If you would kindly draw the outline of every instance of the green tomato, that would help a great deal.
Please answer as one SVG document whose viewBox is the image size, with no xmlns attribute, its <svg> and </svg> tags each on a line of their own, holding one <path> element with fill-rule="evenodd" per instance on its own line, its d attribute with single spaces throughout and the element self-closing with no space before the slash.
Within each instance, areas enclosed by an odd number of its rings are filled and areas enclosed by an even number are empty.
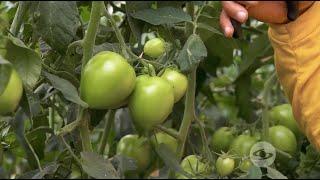
<svg viewBox="0 0 320 180">
<path fill-rule="evenodd" d="M 297 143 L 296 138 L 292 131 L 286 127 L 281 125 L 277 125 L 279 126 L 274 126 L 269 128 L 269 140 L 272 145 L 276 148 L 287 153 L 291 154 L 291 155 L 295 154 L 295 153 L 297 149 Z"/>
<path fill-rule="evenodd" d="M 146 138 L 142 137 L 139 138 L 138 135 L 133 135 L 129 134 L 121 138 L 121 139 L 118 144 L 117 149 L 117 154 L 126 156 L 126 157 L 134 159 L 136 162 L 137 167 L 137 171 L 140 172 L 144 171 L 150 165 L 152 157 L 151 147 Z"/>
<path fill-rule="evenodd" d="M 235 166 L 235 162 L 234 159 L 233 159 L 229 157 L 225 157 L 221 156 L 217 159 L 216 164 L 216 170 L 219 175 L 223 177 L 224 176 L 230 175 L 233 171 Z"/>
<path fill-rule="evenodd" d="M 188 85 L 188 81 L 187 77 L 183 74 L 175 70 L 171 69 L 167 68 L 169 69 L 166 69 L 164 73 L 163 73 L 161 77 L 165 79 L 170 83 L 173 85 L 174 91 L 174 96 L 175 102 L 177 102 L 185 95 Z"/>
<path fill-rule="evenodd" d="M 11 75 L 9 79 L 8 83 L 5 89 L 1 95 L 0 93 L 0 115 L 6 115 L 6 114 L 14 112 L 19 104 L 20 100 L 22 96 L 23 90 L 23 86 L 22 81 L 17 72 L 15 71 L 17 70 L 12 69 Z"/>
<path fill-rule="evenodd" d="M 175 153 L 177 149 L 178 143 L 177 139 L 175 139 L 175 138 L 171 136 L 166 133 L 162 132 L 157 132 L 159 133 L 156 133 L 154 137 L 153 135 L 151 140 L 154 146 L 158 145 L 162 143 L 166 145 L 173 153 Z"/>
<path fill-rule="evenodd" d="M 159 77 L 153 77 L 143 76 L 137 78 L 136 86 L 129 100 L 129 108 L 133 121 L 135 125 L 138 130 L 146 131 L 150 130 L 155 126 L 163 123 L 172 111 L 174 103 L 174 96 L 173 89 L 172 85 L 165 80 Z"/>
<path fill-rule="evenodd" d="M 81 96 L 84 101 L 88 104 L 90 108 L 95 109 L 110 109 L 117 108 L 125 103 L 127 99 L 134 89 L 136 77 L 135 72 L 132 66 L 120 55 L 114 52 L 104 51 L 99 53 L 92 57 L 84 68 L 84 71 L 81 80 Z"/>
<path fill-rule="evenodd" d="M 186 157 L 182 160 L 181 164 L 182 169 L 189 174 L 196 177 L 199 176 L 201 177 L 202 176 L 208 175 L 210 171 L 209 168 L 209 166 L 199 160 L 202 158 L 199 156 L 194 155 L 190 155 Z M 187 179 L 189 178 L 183 175 L 178 173 L 177 175 L 176 173 L 176 178 L 179 179 Z"/>
<path fill-rule="evenodd" d="M 213 135 L 210 142 L 212 147 L 215 152 L 220 153 L 223 151 L 223 152 L 227 152 L 231 143 L 235 137 L 233 131 L 228 127 L 222 127 L 218 129 Z"/>
<path fill-rule="evenodd" d="M 239 169 L 244 172 L 248 172 L 249 170 L 253 165 L 253 164 L 250 159 L 244 159 L 246 160 L 242 160 L 240 164 Z"/>
<path fill-rule="evenodd" d="M 283 104 L 274 107 L 269 111 L 270 119 L 275 122 L 276 125 L 282 125 L 288 128 L 295 134 L 297 138 L 302 134 L 300 130 L 299 129 L 298 124 L 295 119 L 293 115 L 292 109 L 290 104 Z"/>
<path fill-rule="evenodd" d="M 239 136 L 235 138 L 232 142 L 230 146 L 230 152 L 238 156 L 243 157 L 249 156 L 251 148 L 257 141 L 257 139 L 256 138 L 249 135 L 239 135 Z"/>
<path fill-rule="evenodd" d="M 144 53 L 149 56 L 154 58 L 158 58 L 159 57 L 163 54 L 164 54 L 165 50 L 165 43 L 162 39 L 158 38 L 154 38 L 150 40 L 145 43 L 144 48 Z"/>
</svg>

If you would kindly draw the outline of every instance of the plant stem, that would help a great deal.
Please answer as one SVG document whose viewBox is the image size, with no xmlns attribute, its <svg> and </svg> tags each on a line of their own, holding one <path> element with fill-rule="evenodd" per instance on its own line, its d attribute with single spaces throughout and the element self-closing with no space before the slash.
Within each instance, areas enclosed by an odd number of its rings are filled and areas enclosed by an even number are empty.
<svg viewBox="0 0 320 180">
<path fill-rule="evenodd" d="M 89 114 L 85 109 L 82 116 L 79 117 L 82 117 L 81 120 L 80 126 L 79 127 L 81 139 L 82 141 L 83 151 L 88 152 L 92 152 L 93 150 L 90 137 L 89 122 Z"/>
<path fill-rule="evenodd" d="M 93 54 L 93 48 L 95 44 L 95 41 L 99 25 L 102 10 L 104 6 L 104 2 L 102 1 L 93 1 L 88 28 L 83 41 L 83 52 L 82 67 L 81 74 L 83 74 L 83 70 L 86 64 L 92 56 Z M 79 116 L 81 121 L 81 125 L 79 127 L 80 135 L 82 140 L 83 150 L 83 151 L 87 151 L 92 152 L 92 146 L 90 138 L 90 131 L 88 126 L 89 124 L 89 115 L 87 111 L 85 111 L 81 106 Z"/>
<path fill-rule="evenodd" d="M 76 162 L 81 166 L 81 162 L 79 158 L 75 155 L 70 146 L 68 145 L 63 136 L 59 136 L 66 147 L 67 149 L 70 153 Z"/>
<path fill-rule="evenodd" d="M 185 144 L 192 121 L 194 118 L 194 105 L 195 97 L 196 79 L 196 66 L 188 76 L 188 87 L 186 95 L 185 105 L 184 114 L 183 118 L 182 123 L 179 130 L 179 134 L 181 138 L 181 140 L 180 142 L 179 140 L 177 154 L 178 152 L 178 158 L 181 159 L 183 155 L 184 151 Z"/>
<path fill-rule="evenodd" d="M 99 149 L 99 154 L 103 155 L 105 151 L 105 148 L 107 143 L 108 137 L 109 137 L 111 128 L 114 121 L 116 110 L 109 110 L 108 117 L 107 122 L 106 120 L 105 126 L 102 137 L 102 139 Z"/>
<path fill-rule="evenodd" d="M 192 2 L 188 2 L 187 4 L 186 2 L 186 9 L 189 15 L 193 18 L 194 12 L 194 4 Z M 187 26 L 185 34 L 187 35 L 191 35 L 193 32 L 192 24 L 190 22 L 186 22 L 186 28 Z"/>
<path fill-rule="evenodd" d="M 90 16 L 90 20 L 88 26 L 87 32 L 83 40 L 83 51 L 82 68 L 83 70 L 83 68 L 92 56 L 93 54 L 93 47 L 95 44 L 96 35 L 98 30 L 101 14 L 104 5 L 103 1 L 93 1 L 92 3 L 92 7 Z"/>
<path fill-rule="evenodd" d="M 181 139 L 179 135 L 179 133 L 178 133 L 173 130 L 172 130 L 160 125 L 157 125 L 155 128 L 161 131 L 162 131 L 178 140 L 182 140 Z"/>
<path fill-rule="evenodd" d="M 17 11 L 14 18 L 12 23 L 10 29 L 11 34 L 15 36 L 15 38 L 18 34 L 22 24 L 23 20 L 23 19 L 27 13 L 30 3 L 31 2 L 23 1 L 19 1 L 19 7 L 18 5 Z"/>
<path fill-rule="evenodd" d="M 106 18 L 107 16 L 107 20 L 108 18 L 110 22 L 112 27 L 113 27 L 115 33 L 118 40 L 119 41 L 122 53 L 125 57 L 126 58 L 128 59 L 129 57 L 129 55 L 127 51 L 127 47 L 124 39 L 115 21 L 112 16 L 112 15 L 109 14 L 108 10 L 105 6 L 106 5 L 103 5 L 104 7 Z"/>
<path fill-rule="evenodd" d="M 39 159 L 34 149 L 30 143 L 27 137 L 24 136 L 24 138 L 33 155 L 37 163 L 37 165 L 39 169 L 40 172 L 44 171 L 43 170 L 41 166 L 40 160 Z"/>
<path fill-rule="evenodd" d="M 275 71 L 265 83 L 263 92 L 262 93 L 262 101 L 264 106 L 262 114 L 262 126 L 263 130 L 262 135 L 262 140 L 267 141 L 268 139 L 269 133 L 268 135 L 269 127 L 269 120 L 268 115 L 269 103 L 269 99 L 272 88 L 276 79 L 276 74 Z"/>
</svg>

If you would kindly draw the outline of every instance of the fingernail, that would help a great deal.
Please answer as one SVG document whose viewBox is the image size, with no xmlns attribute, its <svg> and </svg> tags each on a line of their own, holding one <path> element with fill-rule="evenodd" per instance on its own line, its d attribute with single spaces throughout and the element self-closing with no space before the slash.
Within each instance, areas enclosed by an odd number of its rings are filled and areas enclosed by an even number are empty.
<svg viewBox="0 0 320 180">
<path fill-rule="evenodd" d="M 232 35 L 232 29 L 230 27 L 226 27 L 224 30 L 224 32 L 225 36 L 229 37 L 230 35 L 231 33 Z"/>
<path fill-rule="evenodd" d="M 237 19 L 241 21 L 242 22 L 244 22 L 246 20 L 247 16 L 247 14 L 245 12 L 241 11 L 240 10 L 237 14 Z"/>
</svg>

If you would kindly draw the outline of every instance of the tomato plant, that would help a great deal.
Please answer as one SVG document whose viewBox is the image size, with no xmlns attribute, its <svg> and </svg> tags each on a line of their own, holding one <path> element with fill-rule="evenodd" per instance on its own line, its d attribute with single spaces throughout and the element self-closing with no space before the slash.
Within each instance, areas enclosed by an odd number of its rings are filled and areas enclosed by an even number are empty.
<svg viewBox="0 0 320 180">
<path fill-rule="evenodd" d="M 170 69 L 166 69 L 162 75 L 161 77 L 165 79 L 173 85 L 174 91 L 174 101 L 177 102 L 185 95 L 187 88 L 188 81 L 185 75 L 180 73 L 175 70 Z"/>
<path fill-rule="evenodd" d="M 150 165 L 151 159 L 151 150 L 150 143 L 149 145 L 147 139 L 143 138 L 140 138 L 136 135 L 127 135 L 123 137 L 122 137 L 118 144 L 117 149 L 117 154 L 123 155 L 128 157 L 134 159 L 136 163 L 137 169 L 140 172 L 144 170 Z"/>
<path fill-rule="evenodd" d="M 229 147 L 231 143 L 235 137 L 233 132 L 232 131 L 229 127 L 221 127 L 214 133 L 212 138 L 211 139 L 211 145 L 214 151 L 218 153 L 221 153 L 221 151 L 226 152 L 229 150 Z"/>
<path fill-rule="evenodd" d="M 147 77 L 143 76 L 145 77 L 140 78 L 136 84 L 136 86 L 129 100 L 129 108 L 134 122 L 137 127 L 143 130 L 149 130 L 165 121 L 171 112 L 174 104 L 174 94 L 172 85 L 165 80 L 159 77 Z"/>
<path fill-rule="evenodd" d="M 226 176 L 230 174 L 231 174 L 234 169 L 235 165 L 235 163 L 234 159 L 233 159 L 229 157 L 224 157 L 222 156 L 218 158 L 216 162 L 216 169 L 219 175 L 222 176 Z"/>
<path fill-rule="evenodd" d="M 23 91 L 22 82 L 17 72 L 13 69 L 12 71 L 8 82 L 7 85 L 2 93 L 1 95 L 0 93 L 0 114 L 3 115 L 7 114 L 8 113 L 12 113 L 17 107 L 20 101 L 22 94 Z"/>
<path fill-rule="evenodd" d="M 146 44 L 144 46 L 144 53 L 149 56 L 154 58 L 158 58 L 160 56 L 164 53 L 165 53 L 165 41 L 164 43 L 163 39 L 159 38 L 154 38 L 146 42 Z"/>
<path fill-rule="evenodd" d="M 242 157 L 248 156 L 250 153 L 251 148 L 257 141 L 257 139 L 256 138 L 249 135 L 240 135 L 234 139 L 231 144 L 229 150 L 230 152 Z"/>
<path fill-rule="evenodd" d="M 269 132 L 270 136 L 269 136 L 271 144 L 276 148 L 277 148 L 282 151 L 292 154 L 293 154 L 296 152 L 297 148 L 297 143 L 296 138 L 292 131 L 291 131 L 287 128 L 285 126 L 277 125 L 279 126 L 274 126 L 269 129 Z"/>
<path fill-rule="evenodd" d="M 99 53 L 90 59 L 84 69 L 81 81 L 81 96 L 85 102 L 87 102 L 90 108 L 99 109 L 117 108 L 120 106 L 125 104 L 127 99 L 133 90 L 135 85 L 136 76 L 134 70 L 121 55 L 110 51 L 106 51 Z"/>
<path fill-rule="evenodd" d="M 298 136 L 302 134 L 301 133 L 298 127 L 298 125 L 293 115 L 291 105 L 289 104 L 283 104 L 273 107 L 270 111 L 270 116 L 271 120 L 275 122 L 276 125 L 282 125 L 290 129 L 296 136 L 296 137 L 300 137 Z"/>
<path fill-rule="evenodd" d="M 54 1 L 0 1 L 0 179 L 27 179 L 106 179 L 136 178 L 151 179 L 184 178 L 203 178 L 210 179 L 225 176 L 229 178 L 272 178 L 276 179 L 291 178 L 320 178 L 320 165 L 319 154 L 313 147 L 306 137 L 299 132 L 299 126 L 294 119 L 290 103 L 277 79 L 274 63 L 273 50 L 268 38 L 268 25 L 250 18 L 247 23 L 242 25 L 243 36 L 238 38 L 226 38 L 220 27 L 221 2 L 206 1 Z M 256 142 L 267 141 L 277 149 L 276 159 L 267 169 L 256 166 L 248 154 Z"/>
<path fill-rule="evenodd" d="M 209 168 L 205 163 L 201 162 L 200 157 L 195 155 L 189 155 L 182 160 L 181 164 L 180 164 L 183 170 L 195 177 L 200 177 L 204 176 L 210 172 Z M 182 179 L 186 179 L 187 177 L 183 176 L 185 175 L 177 174 L 177 178 Z"/>
</svg>

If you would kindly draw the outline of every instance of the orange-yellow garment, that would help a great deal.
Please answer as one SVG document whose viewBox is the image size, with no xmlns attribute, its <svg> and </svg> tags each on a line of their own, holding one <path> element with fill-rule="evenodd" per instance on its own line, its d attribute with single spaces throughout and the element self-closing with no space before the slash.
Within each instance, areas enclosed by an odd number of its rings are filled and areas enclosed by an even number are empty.
<svg viewBox="0 0 320 180">
<path fill-rule="evenodd" d="M 275 65 L 279 80 L 292 106 L 294 115 L 301 129 L 316 149 L 320 150 L 320 2 L 315 2 L 311 7 L 294 21 L 286 24 L 277 25 L 271 24 L 268 32 L 270 40 L 275 52 Z"/>
</svg>

